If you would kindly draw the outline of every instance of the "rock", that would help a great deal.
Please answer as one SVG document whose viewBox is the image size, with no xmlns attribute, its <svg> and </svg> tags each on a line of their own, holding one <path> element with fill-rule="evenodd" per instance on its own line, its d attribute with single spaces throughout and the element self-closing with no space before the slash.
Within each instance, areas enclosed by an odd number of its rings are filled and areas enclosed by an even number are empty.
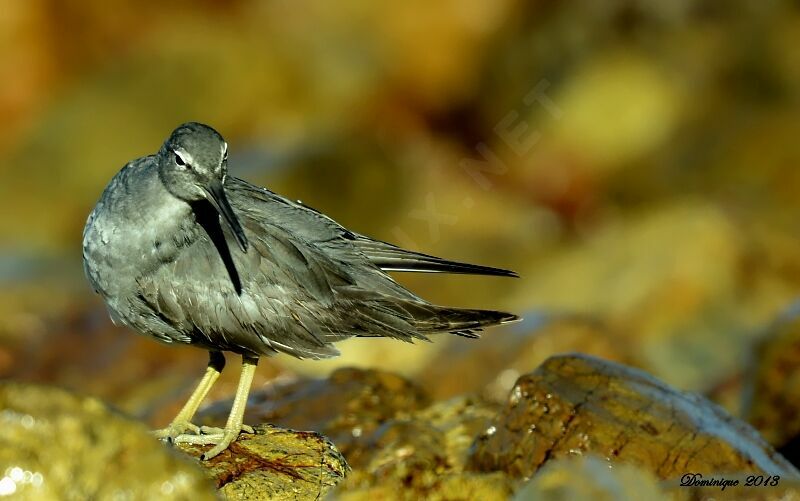
<svg viewBox="0 0 800 501">
<path fill-rule="evenodd" d="M 505 474 L 464 472 L 469 450 L 475 436 L 487 427 L 500 407 L 477 397 L 464 396 L 430 405 L 430 399 L 417 385 L 397 375 L 376 370 L 340 369 L 324 380 L 302 380 L 254 391 L 251 397 L 245 421 L 251 423 L 266 421 L 289 427 L 324 432 L 337 445 L 354 469 L 333 492 L 335 498 L 358 499 L 391 497 L 449 499 L 505 499 L 510 495 L 513 483 Z M 212 472 L 218 483 L 228 476 L 232 457 L 241 456 L 240 446 L 258 438 L 244 436 L 220 457 L 226 463 L 219 472 L 212 459 Z M 212 425 L 225 420 L 230 402 L 220 402 L 203 411 L 201 420 Z M 344 469 L 334 467 L 339 460 L 329 460 L 326 476 L 328 487 L 344 476 Z M 319 465 L 319 459 L 302 459 L 301 464 Z M 268 454 L 276 458 L 287 455 L 282 452 Z M 271 447 L 271 442 L 265 440 L 264 447 Z M 199 455 L 200 449 L 193 449 L 192 454 Z M 225 485 L 222 492 L 233 488 Z M 313 432 L 309 436 L 320 437 Z"/>
<path fill-rule="evenodd" d="M 393 499 L 415 501 L 419 499 L 434 500 L 467 500 L 484 501 L 507 500 L 512 494 L 513 483 L 503 474 L 499 472 L 485 474 L 467 473 L 456 475 L 447 474 L 439 475 L 429 473 L 425 475 L 427 482 L 422 484 L 405 482 L 400 478 L 374 485 L 367 482 L 367 485 L 348 484 L 336 490 L 333 497 L 337 499 L 351 501 L 370 501 L 376 499 Z M 353 478 L 357 479 L 363 476 L 355 472 Z"/>
<path fill-rule="evenodd" d="M 320 499 L 351 470 L 343 456 L 330 441 L 318 433 L 287 430 L 268 425 L 254 426 L 255 434 L 243 434 L 224 452 L 212 459 L 201 463 L 206 467 L 224 496 L 229 499 L 253 500 L 268 499 Z M 197 458 L 212 446 L 199 446 L 180 444 L 179 448 Z"/>
<path fill-rule="evenodd" d="M 800 308 L 795 307 L 775 323 L 765 338 L 755 350 L 754 361 L 749 382 L 750 397 L 746 412 L 746 418 L 773 446 L 782 447 L 800 435 Z"/>
<path fill-rule="evenodd" d="M 349 470 L 347 463 L 331 442 L 317 433 L 286 430 L 267 425 L 255 426 L 256 435 L 242 435 L 229 449 L 210 461 L 193 463 L 190 459 L 157 441 L 144 426 L 110 411 L 99 400 L 77 396 L 62 390 L 19 383 L 1 383 L 0 392 L 0 471 L 6 474 L 0 481 L 0 494 L 18 493 L 29 498 L 46 499 L 217 499 L 214 483 L 223 495 L 230 499 L 284 499 L 288 497 L 313 498 L 321 496 L 342 479 Z M 180 449 L 196 458 L 210 446 L 179 445 Z"/>
<path fill-rule="evenodd" d="M 667 500 L 672 499 L 660 488 L 657 478 L 647 470 L 624 463 L 614 464 L 596 455 L 568 457 L 548 462 L 524 487 L 517 492 L 513 499 L 519 501 L 531 500 L 550 501 L 570 500 L 577 501 L 634 501 L 644 499 L 652 501 Z"/>
<path fill-rule="evenodd" d="M 99 400 L 78 396 L 56 388 L 4 381 L 0 386 L 0 455 L 0 470 L 5 476 L 0 479 L 0 495 L 16 494 L 29 499 L 175 499 L 207 500 L 216 499 L 214 488 L 201 469 L 154 439 L 143 426 L 111 411 Z"/>
<path fill-rule="evenodd" d="M 409 419 L 395 419 L 387 421 L 366 438 L 363 448 L 358 457 L 363 467 L 373 475 L 381 476 L 389 469 L 398 469 L 408 470 L 411 463 L 417 463 L 420 470 L 431 471 L 461 471 L 466 463 L 470 446 L 476 435 L 487 427 L 497 413 L 498 408 L 476 398 L 460 397 L 449 401 L 439 402 L 427 409 L 417 412 Z"/>
<path fill-rule="evenodd" d="M 502 473 L 477 473 L 464 471 L 469 448 L 476 434 L 487 426 L 496 414 L 497 406 L 473 397 L 461 397 L 439 403 L 417 412 L 409 419 L 393 419 L 386 422 L 368 436 L 359 457 L 361 465 L 335 491 L 337 498 L 354 499 L 394 498 L 409 499 L 508 499 L 514 482 Z"/>
<path fill-rule="evenodd" d="M 329 437 L 354 466 L 361 463 L 359 457 L 363 452 L 368 436 L 380 426 L 391 419 L 407 419 L 412 412 L 425 408 L 430 403 L 427 395 L 418 387 L 409 381 L 397 375 L 375 370 L 339 369 L 325 379 L 315 380 L 303 380 L 281 385 L 273 385 L 251 393 L 245 417 L 245 423 L 261 423 L 266 422 L 294 429 L 318 431 Z M 231 401 L 222 401 L 203 410 L 198 420 L 204 424 L 222 426 L 230 409 Z"/>
<path fill-rule="evenodd" d="M 506 406 L 497 419 L 474 443 L 468 467 L 477 472 L 503 471 L 515 478 L 529 478 L 547 461 L 573 454 L 594 453 L 611 460 L 634 463 L 663 479 L 680 477 L 684 473 L 752 472 L 779 475 L 785 479 L 798 478 L 800 473 L 771 447 L 748 425 L 733 418 L 718 406 L 697 395 L 679 392 L 641 371 L 585 355 L 564 355 L 550 358 L 535 371 L 520 378 L 511 393 Z"/>
<path fill-rule="evenodd" d="M 454 470 L 461 471 L 465 468 L 469 455 L 469 451 L 475 437 L 488 427 L 498 414 L 500 406 L 477 397 L 467 396 L 461 396 L 444 401 L 437 402 L 414 415 L 415 419 L 423 422 L 436 429 L 442 434 L 448 466 Z"/>
</svg>

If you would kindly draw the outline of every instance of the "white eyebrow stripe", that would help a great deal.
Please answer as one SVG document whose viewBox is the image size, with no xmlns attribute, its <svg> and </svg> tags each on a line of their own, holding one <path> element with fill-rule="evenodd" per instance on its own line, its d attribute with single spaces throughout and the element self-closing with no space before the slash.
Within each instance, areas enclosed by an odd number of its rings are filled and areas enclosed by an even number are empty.
<svg viewBox="0 0 800 501">
<path fill-rule="evenodd" d="M 179 149 L 175 148 L 177 149 L 173 149 L 173 152 L 181 158 L 185 164 L 190 165 L 194 165 L 194 160 L 192 156 L 187 152 L 185 150 Z"/>
<path fill-rule="evenodd" d="M 223 142 L 222 150 L 222 154 L 224 158 L 227 154 L 228 146 L 227 142 Z"/>
</svg>

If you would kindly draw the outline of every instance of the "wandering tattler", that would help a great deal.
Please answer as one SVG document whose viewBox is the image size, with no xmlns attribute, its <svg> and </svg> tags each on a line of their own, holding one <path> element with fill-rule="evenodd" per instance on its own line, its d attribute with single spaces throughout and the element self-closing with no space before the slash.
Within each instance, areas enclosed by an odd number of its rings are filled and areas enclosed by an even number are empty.
<svg viewBox="0 0 800 501">
<path fill-rule="evenodd" d="M 299 358 L 323 359 L 339 355 L 334 343 L 353 336 L 397 338 L 404 341 L 427 340 L 427 334 L 447 332 L 473 338 L 481 328 L 518 320 L 515 315 L 496 311 L 452 308 L 432 305 L 395 282 L 386 272 L 398 271 L 460 273 L 517 277 L 512 271 L 451 261 L 411 251 L 350 231 L 316 210 L 227 174 L 227 144 L 217 131 L 201 123 L 186 123 L 175 129 L 157 153 L 130 162 L 113 177 L 89 217 L 83 234 L 83 258 L 86 275 L 94 288 L 103 297 L 113 320 L 163 342 L 191 344 L 209 351 L 210 358 L 205 375 L 173 422 L 155 435 L 169 441 L 216 445 L 202 456 L 206 460 L 224 451 L 240 432 L 253 432 L 242 420 L 258 357 L 282 352 Z M 225 366 L 224 350 L 242 355 L 241 378 L 225 428 L 196 427 L 190 421 Z"/>
</svg>

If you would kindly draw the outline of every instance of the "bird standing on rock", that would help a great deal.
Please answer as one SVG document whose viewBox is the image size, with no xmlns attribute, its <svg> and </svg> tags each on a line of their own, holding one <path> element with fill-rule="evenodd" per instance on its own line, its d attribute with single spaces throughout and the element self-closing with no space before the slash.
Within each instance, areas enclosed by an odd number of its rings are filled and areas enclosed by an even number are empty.
<svg viewBox="0 0 800 501">
<path fill-rule="evenodd" d="M 169 441 L 214 445 L 202 458 L 209 459 L 224 451 L 242 432 L 253 432 L 242 420 L 258 357 L 282 352 L 299 358 L 321 359 L 339 355 L 334 343 L 353 336 L 396 338 L 405 341 L 426 340 L 428 334 L 448 332 L 472 338 L 481 328 L 518 320 L 515 315 L 496 311 L 452 308 L 432 305 L 396 283 L 386 272 L 397 271 L 460 273 L 517 277 L 512 271 L 455 262 L 407 250 L 352 232 L 316 210 L 227 174 L 227 144 L 219 133 L 205 124 L 187 123 L 175 129 L 157 153 L 130 162 L 113 177 L 89 217 L 83 235 L 83 269 L 96 292 L 103 297 L 113 320 L 163 342 L 190 344 L 208 350 L 210 358 L 205 375 L 173 422 L 155 435 Z M 243 362 L 240 381 L 225 428 L 195 427 L 190 421 L 225 366 L 224 351 L 241 354 Z"/>
</svg>

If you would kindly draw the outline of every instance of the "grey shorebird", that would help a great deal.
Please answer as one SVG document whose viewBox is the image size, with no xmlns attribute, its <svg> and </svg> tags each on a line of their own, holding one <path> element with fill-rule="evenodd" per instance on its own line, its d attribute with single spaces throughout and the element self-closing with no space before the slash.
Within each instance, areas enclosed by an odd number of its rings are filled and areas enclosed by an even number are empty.
<svg viewBox="0 0 800 501">
<path fill-rule="evenodd" d="M 316 210 L 227 174 L 227 144 L 219 133 L 205 124 L 187 123 L 175 129 L 156 154 L 136 159 L 124 166 L 109 183 L 89 217 L 83 233 L 83 260 L 85 272 L 95 291 L 103 297 L 113 321 L 166 343 L 190 344 L 209 351 L 209 363 L 202 380 L 171 424 L 155 433 L 157 437 L 176 442 L 214 445 L 202 458 L 209 459 L 224 451 L 241 433 L 254 431 L 242 422 L 248 394 L 259 357 L 281 352 L 300 358 L 321 359 L 339 355 L 334 343 L 354 336 L 395 338 L 404 341 L 427 340 L 427 334 L 450 333 L 473 338 L 484 327 L 516 321 L 516 315 L 497 311 L 441 307 L 425 301 L 395 282 L 386 272 L 442 272 L 517 277 L 513 271 L 456 262 L 408 250 L 350 231 Z M 225 351 L 242 355 L 242 375 L 225 428 L 199 428 L 190 421 L 225 366 Z"/>
</svg>

